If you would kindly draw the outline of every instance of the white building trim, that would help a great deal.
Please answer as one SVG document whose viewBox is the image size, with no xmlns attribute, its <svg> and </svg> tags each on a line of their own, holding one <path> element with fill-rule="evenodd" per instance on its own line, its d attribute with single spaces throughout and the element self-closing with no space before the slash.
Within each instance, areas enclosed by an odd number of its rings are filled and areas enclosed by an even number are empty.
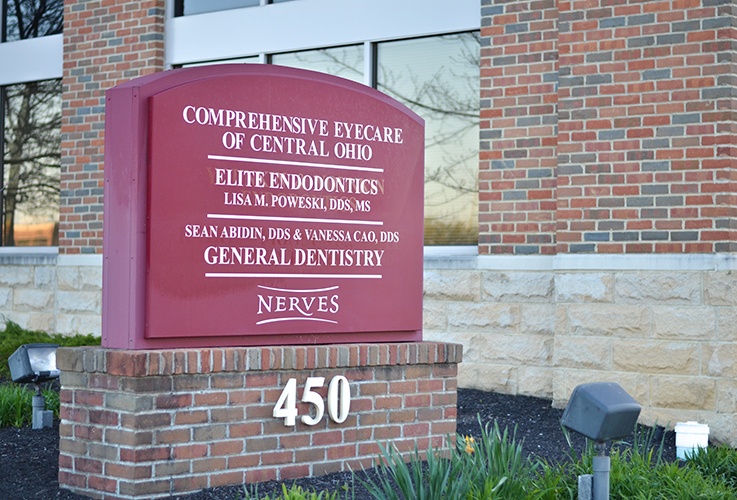
<svg viewBox="0 0 737 500">
<path fill-rule="evenodd" d="M 728 254 L 572 254 L 563 254 L 554 256 L 490 255 L 477 256 L 477 269 L 484 270 L 511 271 L 663 271 L 722 271 L 737 270 L 737 255 Z"/>
<path fill-rule="evenodd" d="M 57 261 L 57 265 L 61 267 L 63 266 L 86 267 L 101 267 L 103 264 L 103 254 L 75 254 L 71 255 L 63 254 L 58 256 Z"/>
<path fill-rule="evenodd" d="M 289 2 L 172 18 L 168 18 L 165 29 L 166 65 L 172 65 L 293 51 L 465 31 L 480 29 L 479 0 L 296 0 Z"/>
<path fill-rule="evenodd" d="M 9 42 L 0 43 L 0 85 L 7 85 L 33 81 L 61 78 L 63 70 L 63 34 L 49 36 Z"/>
</svg>

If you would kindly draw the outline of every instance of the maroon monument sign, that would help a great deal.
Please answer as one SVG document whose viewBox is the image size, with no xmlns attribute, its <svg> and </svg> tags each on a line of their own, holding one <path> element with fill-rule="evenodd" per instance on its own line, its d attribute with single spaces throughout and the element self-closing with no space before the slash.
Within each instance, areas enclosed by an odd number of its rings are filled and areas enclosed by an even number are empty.
<svg viewBox="0 0 737 500">
<path fill-rule="evenodd" d="M 401 341 L 421 341 L 424 124 L 420 117 L 375 89 L 324 74 L 267 65 L 224 65 L 176 70 L 133 80 L 108 91 L 106 114 L 103 347 L 128 349 Z"/>
</svg>

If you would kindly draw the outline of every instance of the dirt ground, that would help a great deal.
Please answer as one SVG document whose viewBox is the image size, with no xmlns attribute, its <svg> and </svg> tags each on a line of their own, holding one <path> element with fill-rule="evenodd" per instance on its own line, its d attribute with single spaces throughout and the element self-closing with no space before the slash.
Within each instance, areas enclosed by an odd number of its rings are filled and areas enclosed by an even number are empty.
<svg viewBox="0 0 737 500">
<path fill-rule="evenodd" d="M 461 388 L 458 392 L 457 432 L 462 435 L 479 435 L 479 416 L 483 424 L 496 420 L 501 428 L 516 429 L 516 438 L 523 441 L 523 453 L 544 458 L 550 461 L 565 460 L 569 449 L 560 421 L 562 410 L 552 408 L 550 401 L 531 397 L 506 395 Z M 54 427 L 42 430 L 7 428 L 0 429 L 0 469 L 3 479 L 0 483 L 0 499 L 15 500 L 48 500 L 52 499 L 79 500 L 86 498 L 59 488 L 57 476 L 58 466 L 58 422 Z M 319 491 L 326 489 L 342 491 L 343 486 L 352 484 L 351 473 L 338 473 L 325 476 L 296 480 L 296 484 Z M 235 500 L 243 497 L 244 491 L 242 486 L 213 489 L 172 498 L 184 500 Z M 673 431 L 665 434 L 665 459 L 675 460 L 675 437 Z M 257 485 L 259 496 L 282 490 L 280 482 L 269 482 Z M 585 445 L 583 437 L 572 434 L 574 450 L 580 453 Z M 355 500 L 362 500 L 372 498 L 356 483 Z"/>
</svg>

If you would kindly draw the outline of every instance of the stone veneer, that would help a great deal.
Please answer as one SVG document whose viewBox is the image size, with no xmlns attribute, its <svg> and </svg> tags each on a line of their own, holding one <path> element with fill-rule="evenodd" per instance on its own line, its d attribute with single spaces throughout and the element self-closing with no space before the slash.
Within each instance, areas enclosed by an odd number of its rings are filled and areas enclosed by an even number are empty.
<svg viewBox="0 0 737 500">
<path fill-rule="evenodd" d="M 416 343 L 246 348 L 219 348 L 155 351 L 108 350 L 101 348 L 65 348 L 58 351 L 58 364 L 62 372 L 59 485 L 78 494 L 107 499 L 157 498 L 220 486 L 304 477 L 371 466 L 381 452 L 379 444 L 391 441 L 402 454 L 444 444 L 446 438 L 455 435 L 457 368 L 463 354 L 459 345 L 429 342 Z M 347 419 L 338 425 L 326 416 L 312 428 L 297 420 L 297 426 L 287 426 L 271 413 L 288 379 L 297 378 L 297 395 L 300 399 L 307 376 L 325 377 L 325 387 L 317 391 L 325 398 L 328 382 L 339 374 L 348 379 L 352 401 Z M 301 415 L 310 413 L 306 403 L 297 403 Z"/>
<path fill-rule="evenodd" d="M 737 275 L 730 269 L 658 270 L 583 270 L 569 269 L 533 270 L 449 269 L 430 268 L 425 271 L 424 339 L 458 342 L 464 346 L 464 362 L 459 372 L 458 386 L 553 399 L 554 405 L 564 407 L 575 385 L 595 381 L 616 381 L 644 407 L 639 422 L 674 426 L 675 422 L 692 420 L 709 424 L 712 439 L 737 446 L 737 306 Z"/>
<path fill-rule="evenodd" d="M 74 256 L 58 256 L 55 248 L 38 248 L 30 249 L 19 248 L 7 250 L 0 258 L 0 314 L 2 318 L 13 321 L 26 328 L 64 334 L 89 333 L 100 334 L 101 324 L 101 298 L 102 276 L 101 256 L 87 256 L 79 258 Z"/>
</svg>

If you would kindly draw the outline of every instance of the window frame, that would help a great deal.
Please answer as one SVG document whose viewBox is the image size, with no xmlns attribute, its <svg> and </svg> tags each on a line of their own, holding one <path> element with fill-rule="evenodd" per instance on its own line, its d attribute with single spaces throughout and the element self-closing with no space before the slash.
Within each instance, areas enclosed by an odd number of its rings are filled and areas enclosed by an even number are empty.
<svg viewBox="0 0 737 500">
<path fill-rule="evenodd" d="M 365 64 L 373 64 L 372 44 L 385 41 L 480 30 L 480 12 L 477 0 L 401 0 L 366 0 L 349 2 L 345 0 L 293 0 L 295 1 L 178 17 L 174 17 L 173 1 L 168 2 L 167 17 L 165 29 L 165 63 L 169 68 L 195 62 L 231 59 L 258 55 L 264 63 L 268 54 L 281 53 L 349 45 L 364 44 L 366 52 Z"/>
</svg>

